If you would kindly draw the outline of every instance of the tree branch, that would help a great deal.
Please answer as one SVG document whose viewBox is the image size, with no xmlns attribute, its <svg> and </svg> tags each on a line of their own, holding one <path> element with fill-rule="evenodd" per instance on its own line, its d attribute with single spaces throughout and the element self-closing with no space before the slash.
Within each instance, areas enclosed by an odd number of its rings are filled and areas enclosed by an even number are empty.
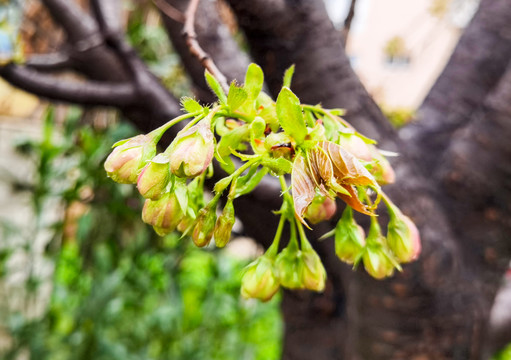
<svg viewBox="0 0 511 360">
<path fill-rule="evenodd" d="M 44 98 L 84 105 L 98 105 L 122 107 L 132 104 L 136 101 L 136 93 L 134 88 L 131 84 L 125 83 L 108 83 L 89 81 L 84 82 L 76 81 L 68 81 L 52 76 L 44 75 L 39 72 L 29 68 L 12 64 L 8 64 L 0 68 L 0 76 L 12 84 L 24 90 Z"/>
<path fill-rule="evenodd" d="M 162 13 L 167 17 L 177 22 L 182 23 L 184 24 L 185 20 L 185 15 L 180 11 L 170 4 L 166 2 L 163 0 L 153 0 L 153 2 L 160 11 Z"/>
<path fill-rule="evenodd" d="M 49 72 L 59 71 L 71 69 L 74 63 L 67 52 L 59 52 L 57 53 L 36 55 L 32 55 L 25 63 L 26 66 L 38 71 Z"/>
<path fill-rule="evenodd" d="M 421 106 L 418 113 L 419 122 L 412 124 L 401 130 L 401 137 L 407 140 L 410 144 L 415 145 L 423 164 L 422 168 L 425 173 L 431 173 L 439 163 L 438 160 L 449 144 L 452 134 L 467 123 L 502 77 L 511 58 L 511 7 L 507 1 L 482 0 L 478 11 L 462 35 L 449 61 Z"/>
<path fill-rule="evenodd" d="M 227 78 L 228 82 L 234 79 L 242 82 L 246 70 L 250 62 L 248 56 L 239 47 L 237 43 L 233 38 L 225 24 L 221 22 L 217 7 L 213 1 L 203 1 L 197 9 L 196 20 L 196 26 L 197 40 L 203 47 L 205 51 L 211 55 L 215 63 Z M 179 55 L 183 65 L 195 86 L 194 90 L 198 98 L 205 102 L 213 102 L 215 99 L 204 78 L 204 68 L 190 52 L 185 39 L 182 34 L 183 27 L 182 23 L 168 16 L 161 10 L 160 10 L 163 21 L 168 35 L 172 42 L 174 48 Z M 168 4 L 177 11 L 183 14 L 188 6 L 190 0 L 161 0 L 161 2 Z"/>
<path fill-rule="evenodd" d="M 121 16 L 121 10 L 122 5 L 119 0 L 109 0 L 105 1 L 97 0 L 91 0 L 90 2 L 91 8 L 101 30 L 105 37 L 109 38 L 108 37 L 113 34 L 122 33 Z"/>
<path fill-rule="evenodd" d="M 208 70 L 219 82 L 225 92 L 228 92 L 229 87 L 225 75 L 219 70 L 209 54 L 204 51 L 197 40 L 197 35 L 195 31 L 195 17 L 198 5 L 200 0 L 190 0 L 189 5 L 184 15 L 185 17 L 185 22 L 183 28 L 183 35 L 189 48 L 190 53 L 196 57 L 204 68 Z"/>
</svg>

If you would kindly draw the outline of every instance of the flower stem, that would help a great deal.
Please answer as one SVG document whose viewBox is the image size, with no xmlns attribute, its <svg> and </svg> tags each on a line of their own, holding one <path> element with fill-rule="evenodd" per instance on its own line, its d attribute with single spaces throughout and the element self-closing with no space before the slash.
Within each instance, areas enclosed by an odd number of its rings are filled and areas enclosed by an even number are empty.
<svg viewBox="0 0 511 360">
<path fill-rule="evenodd" d="M 173 119 L 156 129 L 150 132 L 148 135 L 154 135 L 154 138 L 157 143 L 163 135 L 169 128 L 178 123 L 186 119 L 193 117 L 197 117 L 203 112 L 201 111 L 196 111 L 198 112 L 184 114 Z"/>
</svg>

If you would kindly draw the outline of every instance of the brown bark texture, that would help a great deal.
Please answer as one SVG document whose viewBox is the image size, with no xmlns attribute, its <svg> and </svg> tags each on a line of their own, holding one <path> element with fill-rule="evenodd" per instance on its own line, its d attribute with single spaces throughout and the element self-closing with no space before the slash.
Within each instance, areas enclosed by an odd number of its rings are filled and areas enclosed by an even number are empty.
<svg viewBox="0 0 511 360">
<path fill-rule="evenodd" d="M 353 359 L 472 360 L 483 359 L 488 353 L 487 340 L 490 311 L 511 257 L 511 181 L 511 26 L 511 0 L 482 0 L 477 13 L 465 31 L 448 64 L 422 105 L 416 122 L 397 133 L 371 98 L 352 69 L 343 48 L 342 35 L 331 25 L 322 0 L 228 0 L 251 53 L 243 53 L 222 22 L 214 3 L 202 0 L 197 16 L 196 31 L 200 44 L 228 79 L 242 81 L 244 69 L 251 58 L 263 67 L 269 92 L 275 96 L 280 89 L 284 70 L 293 63 L 297 66 L 291 88 L 304 103 L 321 103 L 326 107 L 342 107 L 347 110 L 346 119 L 362 132 L 378 140 L 381 148 L 401 153 L 393 162 L 398 181 L 387 190 L 398 204 L 419 226 L 423 243 L 423 253 L 418 261 L 404 267 L 404 271 L 385 281 L 374 280 L 361 271 L 354 272 L 336 259 L 331 241 L 314 241 L 331 226 L 322 224 L 309 234 L 329 273 L 325 293 L 285 292 L 283 303 L 285 326 L 284 359 Z M 120 2 L 91 0 L 91 15 L 68 0 L 43 0 L 44 5 L 67 35 L 66 46 L 57 54 L 35 58 L 24 65 L 8 64 L 0 68 L 0 76 L 15 85 L 49 99 L 88 105 L 108 105 L 116 107 L 143 131 L 148 131 L 179 113 L 178 102 L 149 71 L 125 40 L 121 29 L 113 21 Z M 245 233 L 265 245 L 270 242 L 277 221 L 270 211 L 279 208 L 279 186 L 269 177 L 252 193 L 236 202 Z M 170 18 L 160 6 L 164 24 L 175 49 L 180 55 L 200 99 L 210 101 L 199 61 L 190 55 L 181 33 L 180 16 Z M 61 81 L 52 74 L 63 69 L 74 71 L 86 78 L 82 86 Z M 176 13 L 183 12 L 188 2 L 183 0 L 164 0 Z M 505 336 L 500 328 L 500 344 Z"/>
</svg>

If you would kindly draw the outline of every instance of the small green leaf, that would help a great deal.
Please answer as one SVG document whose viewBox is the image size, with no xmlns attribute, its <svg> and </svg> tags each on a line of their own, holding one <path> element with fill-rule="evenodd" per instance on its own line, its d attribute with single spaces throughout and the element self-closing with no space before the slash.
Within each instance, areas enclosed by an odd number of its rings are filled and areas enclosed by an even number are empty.
<svg viewBox="0 0 511 360">
<path fill-rule="evenodd" d="M 227 99 L 227 104 L 230 108 L 232 112 L 233 111 L 237 109 L 246 101 L 248 96 L 246 91 L 242 88 L 235 85 L 237 84 L 233 81 L 230 86 L 230 87 Z"/>
<path fill-rule="evenodd" d="M 222 88 L 222 87 L 216 78 L 207 70 L 205 70 L 205 78 L 207 83 L 211 90 L 215 93 L 218 98 L 220 102 L 220 103 L 225 104 L 227 103 L 227 98 Z"/>
<path fill-rule="evenodd" d="M 283 87 L 287 87 L 290 88 L 292 79 L 294 73 L 295 67 L 295 65 L 293 64 L 285 71 L 283 81 Z"/>
<path fill-rule="evenodd" d="M 251 63 L 248 68 L 246 73 L 245 80 L 244 88 L 247 93 L 249 99 L 254 100 L 257 98 L 262 89 L 264 82 L 264 75 L 262 70 L 257 64 Z"/>
<path fill-rule="evenodd" d="M 215 156 L 219 162 L 221 166 L 226 172 L 231 173 L 235 170 L 235 166 L 229 156 L 232 150 L 236 150 L 240 145 L 244 141 L 248 140 L 249 136 L 249 128 L 248 124 L 234 129 L 224 135 L 218 143 Z"/>
<path fill-rule="evenodd" d="M 200 111 L 202 111 L 203 107 L 195 100 L 189 97 L 185 97 L 181 98 L 181 104 L 184 110 L 188 112 L 189 113 L 194 113 Z"/>
<path fill-rule="evenodd" d="M 276 110 L 279 122 L 285 133 L 292 137 L 296 141 L 297 145 L 303 143 L 304 139 L 307 134 L 307 130 L 300 104 L 298 97 L 288 88 L 284 87 L 279 94 L 276 103 Z"/>
<path fill-rule="evenodd" d="M 256 173 L 252 173 L 252 169 L 257 170 L 258 164 L 257 166 L 252 167 L 248 174 L 238 179 L 238 181 L 236 189 L 235 198 L 242 196 L 249 193 L 259 184 L 262 179 L 268 172 L 268 168 L 263 167 L 260 171 Z"/>
<path fill-rule="evenodd" d="M 292 164 L 290 161 L 283 158 L 273 158 L 265 157 L 262 161 L 262 165 L 267 167 L 268 168 L 273 172 L 278 175 L 282 175 L 286 174 L 291 173 L 292 169 Z"/>
</svg>

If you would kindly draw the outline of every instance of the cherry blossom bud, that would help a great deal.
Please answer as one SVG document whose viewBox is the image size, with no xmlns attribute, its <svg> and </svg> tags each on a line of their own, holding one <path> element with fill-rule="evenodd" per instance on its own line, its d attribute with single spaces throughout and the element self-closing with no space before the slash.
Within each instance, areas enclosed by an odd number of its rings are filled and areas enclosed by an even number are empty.
<svg viewBox="0 0 511 360">
<path fill-rule="evenodd" d="M 308 207 L 305 213 L 305 218 L 310 221 L 311 224 L 316 224 L 322 221 L 329 220 L 335 213 L 337 208 L 334 200 L 326 196 L 316 195 L 312 202 Z"/>
<path fill-rule="evenodd" d="M 173 193 L 166 193 L 157 200 L 146 199 L 142 212 L 142 218 L 145 223 L 152 225 L 155 231 L 161 236 L 169 233 L 175 230 L 177 226 L 183 218 L 183 212 L 179 205 L 177 198 Z"/>
<path fill-rule="evenodd" d="M 302 251 L 302 257 L 303 265 L 301 268 L 301 280 L 304 287 L 308 289 L 320 292 L 324 290 L 326 277 L 326 272 L 320 258 L 316 252 L 311 248 L 306 250 Z"/>
<path fill-rule="evenodd" d="M 207 206 L 200 210 L 195 224 L 194 230 L 192 234 L 192 238 L 196 246 L 201 247 L 208 245 L 213 235 L 215 227 L 216 219 L 216 206 L 217 202 L 216 201 L 210 202 Z"/>
<path fill-rule="evenodd" d="M 271 299 L 278 290 L 280 286 L 279 281 L 275 273 L 272 259 L 267 256 L 263 255 L 250 264 L 247 267 L 242 277 L 241 284 L 241 293 L 244 298 L 257 298 L 263 301 L 267 301 Z"/>
<path fill-rule="evenodd" d="M 369 170 L 376 180 L 380 185 L 390 184 L 395 182 L 395 173 L 392 167 L 389 162 L 378 150 L 379 149 L 374 148 L 373 153 L 373 158 L 372 162 L 368 166 Z"/>
<path fill-rule="evenodd" d="M 214 152 L 214 138 L 209 121 L 201 121 L 188 129 L 184 129 L 179 132 L 170 146 L 170 168 L 173 173 L 180 177 L 195 177 L 203 173 L 211 163 Z"/>
<path fill-rule="evenodd" d="M 170 178 L 169 158 L 164 154 L 158 154 L 158 155 L 148 162 L 148 163 L 142 170 L 137 179 L 137 187 L 141 195 L 149 199 L 156 200 L 163 194 L 169 182 Z"/>
<path fill-rule="evenodd" d="M 228 201 L 225 206 L 222 213 L 218 218 L 215 225 L 214 234 L 214 238 L 216 246 L 220 248 L 224 247 L 229 241 L 231 236 L 232 228 L 235 222 L 235 213 L 233 203 L 232 201 Z"/>
<path fill-rule="evenodd" d="M 386 277 L 390 276 L 394 273 L 395 266 L 391 260 L 384 247 L 380 244 L 373 244 L 366 246 L 362 259 L 366 270 L 371 276 L 377 279 L 382 279 Z"/>
<path fill-rule="evenodd" d="M 339 259 L 349 264 L 353 264 L 359 257 L 362 252 L 365 245 L 365 234 L 363 229 L 358 225 L 353 217 L 353 212 L 351 207 L 347 206 L 343 213 L 342 217 L 336 225 L 335 234 L 335 251 Z"/>
<path fill-rule="evenodd" d="M 300 250 L 296 249 L 291 249 L 287 247 L 278 254 L 275 262 L 275 266 L 281 285 L 287 288 L 292 289 L 302 289 L 304 286 L 302 282 L 302 271 L 303 263 L 301 258 L 302 254 Z"/>
<path fill-rule="evenodd" d="M 399 213 L 395 216 L 391 216 L 388 226 L 387 241 L 390 249 L 395 255 L 398 260 L 403 263 L 414 261 L 419 256 L 421 249 L 421 245 L 420 236 L 417 228 L 410 218 Z"/>
<path fill-rule="evenodd" d="M 112 152 L 105 161 L 104 166 L 108 176 L 113 180 L 119 183 L 133 184 L 137 182 L 139 170 L 146 164 L 146 160 L 153 158 L 156 152 L 156 145 L 153 136 L 145 135 L 139 135 L 132 138 L 123 140 L 114 145 L 115 146 Z"/>
<path fill-rule="evenodd" d="M 349 152 L 357 158 L 361 160 L 367 161 L 371 161 L 373 157 L 371 145 L 366 143 L 362 138 L 354 133 L 340 133 L 339 143 L 341 147 Z"/>
</svg>

